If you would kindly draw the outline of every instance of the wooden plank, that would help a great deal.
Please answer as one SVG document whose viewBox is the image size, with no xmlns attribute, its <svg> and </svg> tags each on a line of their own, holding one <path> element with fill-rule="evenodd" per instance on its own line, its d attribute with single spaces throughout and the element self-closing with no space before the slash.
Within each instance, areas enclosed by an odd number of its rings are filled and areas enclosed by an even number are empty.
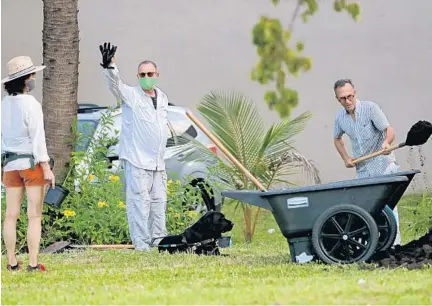
<svg viewBox="0 0 432 306">
<path fill-rule="evenodd" d="M 119 249 L 134 249 L 134 245 L 118 244 L 120 245 L 90 245 L 89 247 L 92 249 L 101 250 L 114 249 L 118 250 Z"/>
<path fill-rule="evenodd" d="M 134 245 L 120 244 L 116 244 L 112 245 L 70 245 L 70 247 L 75 248 L 86 249 L 88 248 L 98 250 L 115 250 L 130 249 L 134 249 Z"/>
</svg>

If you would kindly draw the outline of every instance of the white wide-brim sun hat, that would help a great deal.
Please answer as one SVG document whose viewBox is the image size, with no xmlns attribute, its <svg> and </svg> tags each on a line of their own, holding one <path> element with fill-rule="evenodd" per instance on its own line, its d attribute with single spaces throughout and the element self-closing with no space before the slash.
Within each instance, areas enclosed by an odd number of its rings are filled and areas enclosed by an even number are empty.
<svg viewBox="0 0 432 306">
<path fill-rule="evenodd" d="M 35 66 L 32 61 L 30 57 L 26 56 L 19 56 L 11 59 L 7 64 L 7 66 L 8 76 L 2 79 L 0 83 L 5 83 L 21 77 L 44 69 L 47 66 Z"/>
</svg>

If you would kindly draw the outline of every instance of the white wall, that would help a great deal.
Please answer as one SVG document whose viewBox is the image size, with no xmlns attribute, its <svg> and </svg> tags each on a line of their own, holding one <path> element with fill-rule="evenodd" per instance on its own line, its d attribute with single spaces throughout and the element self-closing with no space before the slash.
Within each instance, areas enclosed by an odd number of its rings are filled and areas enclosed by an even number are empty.
<svg viewBox="0 0 432 306">
<path fill-rule="evenodd" d="M 268 124 L 278 119 L 277 114 L 268 110 L 262 99 L 265 88 L 250 80 L 250 71 L 257 59 L 251 41 L 251 30 L 261 13 L 288 19 L 292 13 L 292 5 L 286 4 L 274 8 L 269 0 L 254 1 L 242 0 L 193 0 L 183 1 L 161 0 L 157 1 L 143 0 L 80 0 L 80 69 L 79 102 L 106 104 L 114 103 L 101 75 L 99 44 L 108 40 L 118 45 L 117 59 L 124 81 L 135 84 L 136 66 L 143 59 L 152 59 L 161 66 L 161 85 L 175 103 L 194 108 L 202 95 L 215 88 L 233 88 L 248 94 L 257 102 Z M 381 105 L 396 130 L 398 142 L 403 141 L 410 126 L 420 119 L 432 121 L 431 75 L 432 55 L 432 0 L 407 1 L 403 0 L 361 0 L 362 20 L 356 24 L 345 14 L 332 12 L 331 4 L 322 4 L 320 12 L 305 25 L 299 20 L 295 26 L 295 36 L 305 41 L 307 54 L 313 57 L 313 69 L 291 83 L 300 93 L 300 105 L 295 111 L 295 115 L 309 109 L 314 115 L 307 128 L 297 140 L 297 148 L 305 155 L 317 162 L 325 181 L 348 179 L 354 176 L 353 171 L 345 169 L 332 143 L 332 119 L 339 106 L 333 96 L 332 87 L 334 80 L 343 77 L 351 77 L 357 88 L 359 98 L 373 100 Z M 16 55 L 28 54 L 39 64 L 42 60 L 42 1 L 30 0 L 2 0 L 1 20 L 2 30 L 2 77 L 7 60 Z M 425 183 L 432 185 L 432 140 L 421 149 L 428 160 L 425 166 L 420 166 L 418 149 L 403 148 L 395 152 L 404 170 L 413 167 L 428 173 L 428 177 L 419 176 L 417 186 L 423 189 Z M 41 81 L 34 92 L 41 100 Z"/>
</svg>

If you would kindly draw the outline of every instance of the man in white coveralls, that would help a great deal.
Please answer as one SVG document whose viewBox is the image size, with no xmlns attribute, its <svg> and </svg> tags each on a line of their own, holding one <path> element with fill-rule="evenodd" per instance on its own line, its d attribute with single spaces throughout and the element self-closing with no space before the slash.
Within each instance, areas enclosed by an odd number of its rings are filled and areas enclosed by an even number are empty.
<svg viewBox="0 0 432 306">
<path fill-rule="evenodd" d="M 104 73 L 110 90 L 118 101 L 121 101 L 122 113 L 122 126 L 119 145 L 119 156 L 124 170 L 126 193 L 127 216 L 130 235 L 136 250 L 149 251 L 152 244 L 152 238 L 167 236 L 166 223 L 166 205 L 167 197 L 166 193 L 167 179 L 164 160 L 167 138 L 167 117 L 168 99 L 165 93 L 155 86 L 159 76 L 157 65 L 151 61 L 144 61 L 139 64 L 137 77 L 139 81 L 139 85 L 132 87 L 123 83 L 119 75 L 119 71 L 115 63 L 114 57 L 117 47 L 109 43 L 100 46 L 102 57 L 101 65 L 104 69 Z"/>
</svg>

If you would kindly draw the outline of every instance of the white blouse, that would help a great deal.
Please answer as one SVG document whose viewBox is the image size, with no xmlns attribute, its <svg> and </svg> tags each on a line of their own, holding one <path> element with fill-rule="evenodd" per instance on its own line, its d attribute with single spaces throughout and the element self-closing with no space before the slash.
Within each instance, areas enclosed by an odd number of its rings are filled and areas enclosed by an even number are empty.
<svg viewBox="0 0 432 306">
<path fill-rule="evenodd" d="M 1 105 L 1 149 L 2 153 L 7 152 L 11 152 L 19 154 L 33 154 L 35 160 L 35 164 L 42 162 L 49 161 L 46 145 L 42 108 L 41 104 L 32 95 L 26 94 L 19 94 L 15 96 L 7 96 L 3 98 Z M 24 170 L 30 168 L 30 162 L 29 157 L 12 161 L 6 164 L 3 170 L 4 172 L 16 170 Z"/>
</svg>

